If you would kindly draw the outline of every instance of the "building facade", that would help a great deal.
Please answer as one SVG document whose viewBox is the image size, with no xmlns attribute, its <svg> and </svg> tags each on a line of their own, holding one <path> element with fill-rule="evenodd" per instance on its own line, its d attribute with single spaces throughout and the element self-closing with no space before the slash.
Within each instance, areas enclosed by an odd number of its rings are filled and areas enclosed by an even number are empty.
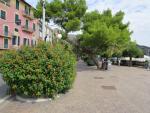
<svg viewBox="0 0 150 113">
<path fill-rule="evenodd" d="M 39 32 L 37 28 L 38 24 L 38 20 L 34 18 L 33 14 L 33 10 L 34 10 L 32 6 L 23 0 L 0 0 L 0 50 L 10 49 L 14 48 L 18 48 L 22 46 L 23 45 L 31 45 L 31 46 L 37 43 L 38 36 L 37 35 Z M 21 24 L 20 22 L 21 19 Z"/>
<path fill-rule="evenodd" d="M 144 54 L 144 55 L 149 56 L 150 56 L 150 47 L 138 45 L 137 46 L 143 50 Z"/>
<path fill-rule="evenodd" d="M 52 43 L 53 37 L 54 39 L 54 32 L 49 25 L 49 24 L 47 21 L 45 24 L 45 36 L 43 39 L 42 34 L 42 20 L 40 20 L 39 19 L 37 28 L 39 32 L 37 35 L 39 36 L 39 39 L 44 40 L 44 41 Z"/>
</svg>

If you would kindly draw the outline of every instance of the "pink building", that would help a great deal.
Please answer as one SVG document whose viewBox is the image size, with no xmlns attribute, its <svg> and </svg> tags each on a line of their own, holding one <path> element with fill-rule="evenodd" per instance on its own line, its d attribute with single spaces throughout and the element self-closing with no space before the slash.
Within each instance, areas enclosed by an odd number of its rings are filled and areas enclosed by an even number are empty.
<svg viewBox="0 0 150 113">
<path fill-rule="evenodd" d="M 37 38 L 38 38 L 37 34 L 39 34 L 38 25 L 38 20 L 34 18 L 33 14 L 33 10 L 34 10 L 32 6 L 23 0 L 0 0 L 0 50 L 8 49 L 17 48 L 23 45 L 32 45 L 36 44 Z M 21 20 L 21 25 L 19 25 L 19 20 Z"/>
</svg>

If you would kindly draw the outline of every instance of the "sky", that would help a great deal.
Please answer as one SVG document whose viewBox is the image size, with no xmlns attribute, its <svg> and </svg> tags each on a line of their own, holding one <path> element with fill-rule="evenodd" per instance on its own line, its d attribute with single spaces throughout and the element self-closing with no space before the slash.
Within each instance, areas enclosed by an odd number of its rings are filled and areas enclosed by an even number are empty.
<svg viewBox="0 0 150 113">
<path fill-rule="evenodd" d="M 108 9 L 108 8 L 112 10 L 114 14 L 115 13 L 121 10 L 125 12 L 125 17 L 124 22 L 130 22 L 130 30 L 134 31 L 133 32 L 132 37 L 131 35 L 132 40 L 137 42 L 137 43 L 141 45 L 145 45 L 150 47 L 150 0 L 86 0 L 87 2 L 88 7 L 88 11 L 97 10 L 102 11 Z M 35 7 L 38 0 L 25 0 L 29 3 Z"/>
</svg>

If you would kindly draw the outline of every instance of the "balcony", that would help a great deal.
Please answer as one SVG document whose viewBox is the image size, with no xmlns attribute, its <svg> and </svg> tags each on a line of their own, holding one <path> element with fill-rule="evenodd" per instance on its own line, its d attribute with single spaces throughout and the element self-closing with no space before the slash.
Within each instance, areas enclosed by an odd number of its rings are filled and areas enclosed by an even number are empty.
<svg viewBox="0 0 150 113">
<path fill-rule="evenodd" d="M 33 29 L 28 27 L 29 26 L 24 25 L 23 27 L 22 25 L 22 31 L 30 33 L 33 33 L 35 31 Z"/>
<path fill-rule="evenodd" d="M 29 19 L 32 20 L 34 19 L 34 16 L 31 14 L 28 13 L 30 12 L 23 10 L 22 13 L 24 17 Z"/>
<path fill-rule="evenodd" d="M 3 37 L 10 38 L 11 38 L 12 34 L 8 32 L 4 33 L 5 32 L 0 32 L 0 37 L 1 37 L 5 38 Z"/>
<path fill-rule="evenodd" d="M 0 4 L 1 3 L 7 6 L 10 6 L 10 0 L 0 0 Z"/>
</svg>

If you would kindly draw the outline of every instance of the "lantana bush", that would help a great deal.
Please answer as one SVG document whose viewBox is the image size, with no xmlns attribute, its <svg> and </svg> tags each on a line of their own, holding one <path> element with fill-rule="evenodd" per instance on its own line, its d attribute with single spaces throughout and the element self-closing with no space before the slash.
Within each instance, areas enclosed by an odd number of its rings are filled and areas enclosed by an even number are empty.
<svg viewBox="0 0 150 113">
<path fill-rule="evenodd" d="M 47 98 L 48 97 L 54 97 L 58 94 L 60 93 L 64 93 L 69 90 L 72 86 L 75 79 L 76 73 L 76 59 L 74 54 L 70 46 L 59 43 L 52 45 L 48 43 L 44 42 L 40 42 L 37 46 L 33 47 L 22 47 L 21 49 L 17 50 L 11 50 L 6 52 L 0 60 L 0 71 L 3 75 L 4 80 L 10 88 L 10 92 L 13 94 L 22 96 L 27 97 L 36 98 L 43 97 Z"/>
</svg>

